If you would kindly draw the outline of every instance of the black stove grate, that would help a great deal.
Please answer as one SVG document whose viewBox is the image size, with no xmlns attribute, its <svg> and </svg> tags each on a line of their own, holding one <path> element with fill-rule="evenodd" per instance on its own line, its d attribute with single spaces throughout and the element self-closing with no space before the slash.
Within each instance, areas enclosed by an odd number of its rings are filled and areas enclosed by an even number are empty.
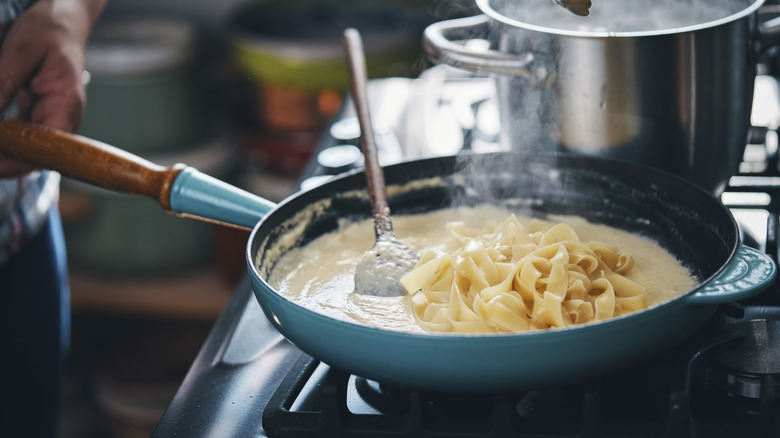
<svg viewBox="0 0 780 438">
<path fill-rule="evenodd" d="M 299 438 L 320 437 L 377 437 L 496 438 L 500 437 L 543 438 L 599 437 L 603 438 L 740 437 L 762 438 L 776 437 L 780 429 L 780 408 L 775 391 L 778 375 L 756 375 L 764 384 L 758 397 L 745 397 L 728 392 L 714 382 L 712 363 L 719 354 L 738 348 L 743 343 L 745 334 L 735 328 L 742 322 L 768 316 L 778 317 L 776 308 L 745 307 L 738 304 L 723 305 L 716 317 L 693 339 L 665 356 L 600 380 L 580 385 L 522 392 L 487 394 L 442 393 L 383 386 L 333 369 L 306 355 L 301 356 L 269 401 L 262 415 L 263 426 L 269 437 Z M 375 410 L 349 407 L 354 397 L 373 406 Z M 370 388 L 369 393 L 361 392 L 361 386 Z M 380 400 L 372 402 L 372 391 Z"/>
<path fill-rule="evenodd" d="M 501 394 L 453 394 L 394 388 L 379 389 L 393 394 L 379 394 L 391 399 L 375 402 L 387 412 L 358 413 L 349 408 L 350 392 L 364 385 L 376 390 L 377 384 L 360 379 L 335 369 L 328 369 L 323 379 L 315 388 L 317 403 L 304 408 L 293 409 L 296 399 L 302 396 L 303 382 L 307 382 L 321 365 L 317 360 L 304 356 L 295 366 L 270 401 L 263 415 L 264 428 L 271 437 L 481 437 L 531 436 L 562 437 L 593 436 L 596 426 L 591 413 L 595 411 L 594 392 L 568 389 L 535 393 Z M 553 406 L 558 415 L 567 421 L 550 421 L 547 415 Z M 363 401 L 369 398 L 362 394 Z M 522 430 L 531 434 L 521 434 Z"/>
</svg>

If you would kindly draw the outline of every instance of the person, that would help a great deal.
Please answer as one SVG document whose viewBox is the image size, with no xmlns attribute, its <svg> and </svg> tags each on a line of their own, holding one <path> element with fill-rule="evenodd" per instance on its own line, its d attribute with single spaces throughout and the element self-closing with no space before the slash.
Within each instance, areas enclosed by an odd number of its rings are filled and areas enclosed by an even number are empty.
<svg viewBox="0 0 780 438">
<path fill-rule="evenodd" d="M 0 435 L 11 437 L 52 437 L 57 435 L 60 398 L 67 360 L 70 324 L 69 292 L 64 241 L 58 209 L 59 175 L 53 172 L 35 169 L 28 165 L 0 157 L 0 334 L 0 399 Z M 102 11 L 106 0 L 0 0 L 0 105 L 3 117 L 16 116 L 62 130 L 75 131 L 80 123 L 86 102 L 84 59 L 88 35 Z"/>
</svg>

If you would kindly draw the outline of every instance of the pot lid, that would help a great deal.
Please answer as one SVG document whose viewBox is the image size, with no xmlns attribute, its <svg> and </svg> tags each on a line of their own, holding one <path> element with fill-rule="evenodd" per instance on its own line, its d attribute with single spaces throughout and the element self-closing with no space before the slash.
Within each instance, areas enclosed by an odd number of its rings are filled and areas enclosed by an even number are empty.
<svg viewBox="0 0 780 438">
<path fill-rule="evenodd" d="M 476 0 L 479 9 L 493 19 L 511 26 L 546 33 L 582 37 L 629 37 L 671 34 L 713 27 L 737 20 L 754 12 L 763 4 L 764 0 L 593 0 L 587 16 L 579 16 L 568 11 L 551 0 Z"/>
</svg>

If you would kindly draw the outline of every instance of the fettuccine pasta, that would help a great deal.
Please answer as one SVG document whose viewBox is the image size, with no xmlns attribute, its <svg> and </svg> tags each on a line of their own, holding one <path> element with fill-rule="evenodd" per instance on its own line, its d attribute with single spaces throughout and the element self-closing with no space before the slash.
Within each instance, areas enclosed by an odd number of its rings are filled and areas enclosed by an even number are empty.
<svg viewBox="0 0 780 438">
<path fill-rule="evenodd" d="M 419 324 L 428 331 L 467 333 L 514 332 L 568 326 L 606 319 L 647 308 L 647 289 L 624 275 L 634 267 L 634 258 L 605 243 L 596 241 L 582 242 L 572 226 L 533 219 L 526 228 L 513 214 L 500 223 L 490 222 L 481 229 L 468 227 L 462 222 L 447 222 L 447 230 L 461 244 L 453 252 L 434 248 L 421 251 L 419 264 L 400 281 L 410 295 L 412 312 Z"/>
</svg>

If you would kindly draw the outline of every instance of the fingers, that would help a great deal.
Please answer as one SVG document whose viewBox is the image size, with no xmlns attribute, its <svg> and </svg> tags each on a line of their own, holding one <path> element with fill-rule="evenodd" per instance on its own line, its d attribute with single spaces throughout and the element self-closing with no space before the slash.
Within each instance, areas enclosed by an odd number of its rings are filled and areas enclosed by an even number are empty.
<svg viewBox="0 0 780 438">
<path fill-rule="evenodd" d="M 29 84 L 29 89 L 34 100 L 29 117 L 33 121 L 56 128 L 68 131 L 75 131 L 79 126 L 84 110 L 86 99 L 86 91 L 81 79 L 81 66 L 74 63 L 71 57 L 54 55 L 47 58 L 37 74 L 33 77 Z"/>
<path fill-rule="evenodd" d="M 33 103 L 30 93 L 23 91 L 28 77 L 36 70 L 36 66 L 40 63 L 41 57 L 32 56 L 25 48 L 25 44 L 7 44 L 14 41 L 9 37 L 0 52 L 0 114 L 5 111 L 14 98 L 18 96 L 18 113 L 10 112 L 6 115 L 17 115 L 23 117 L 31 110 Z M 33 166 L 0 157 L 0 178 L 6 178 L 20 176 L 34 170 Z"/>
<path fill-rule="evenodd" d="M 18 90 L 22 87 L 38 68 L 45 55 L 44 48 L 41 43 L 35 39 L 31 29 L 23 26 L 12 25 L 9 30 L 2 44 L 2 49 L 0 53 L 0 108 L 5 108 L 15 96 Z"/>
<path fill-rule="evenodd" d="M 31 165 L 24 163 L 5 159 L 0 156 L 0 178 L 7 178 L 21 176 L 37 169 L 37 168 Z"/>
<path fill-rule="evenodd" d="M 78 127 L 82 117 L 86 99 L 85 87 L 81 82 L 81 68 L 68 57 L 60 54 L 50 54 L 44 59 L 20 56 L 14 51 L 6 51 L 4 46 L 0 56 L 0 107 L 5 109 L 16 96 L 19 106 L 19 116 L 45 125 L 64 130 L 73 131 Z"/>
</svg>

